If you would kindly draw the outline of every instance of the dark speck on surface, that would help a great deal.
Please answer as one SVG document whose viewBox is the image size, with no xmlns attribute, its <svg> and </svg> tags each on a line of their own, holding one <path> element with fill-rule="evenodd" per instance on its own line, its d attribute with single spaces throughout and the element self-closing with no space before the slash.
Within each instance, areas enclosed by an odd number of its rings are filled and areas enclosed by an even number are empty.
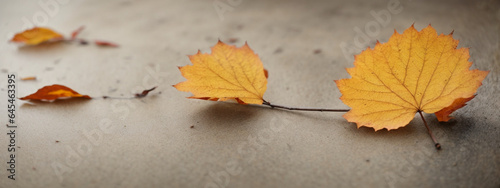
<svg viewBox="0 0 500 188">
<path fill-rule="evenodd" d="M 244 25 L 240 25 L 242 24 L 238 25 L 237 25 L 236 29 L 237 27 L 237 30 L 242 30 L 244 27 Z"/>
<path fill-rule="evenodd" d="M 236 43 L 238 40 L 238 38 L 229 38 L 228 41 L 230 43 Z"/>
</svg>

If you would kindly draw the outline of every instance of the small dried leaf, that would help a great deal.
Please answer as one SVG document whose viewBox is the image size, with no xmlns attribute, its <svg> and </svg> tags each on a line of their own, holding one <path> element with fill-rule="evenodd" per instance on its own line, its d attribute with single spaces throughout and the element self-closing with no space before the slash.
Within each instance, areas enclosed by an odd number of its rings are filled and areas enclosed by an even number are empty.
<svg viewBox="0 0 500 188">
<path fill-rule="evenodd" d="M 57 41 L 65 39 L 62 35 L 50 29 L 41 27 L 34 27 L 34 28 L 26 30 L 20 33 L 17 33 L 11 40 L 11 42 L 23 43 L 29 45 L 35 45 L 48 41 Z"/>
<path fill-rule="evenodd" d="M 46 86 L 40 89 L 35 93 L 32 94 L 25 97 L 19 98 L 22 100 L 30 100 L 28 99 L 35 100 L 46 100 L 50 101 L 63 98 L 83 98 L 90 99 L 92 98 L 87 95 L 82 95 L 71 89 L 65 86 L 54 84 L 56 85 Z"/>
</svg>

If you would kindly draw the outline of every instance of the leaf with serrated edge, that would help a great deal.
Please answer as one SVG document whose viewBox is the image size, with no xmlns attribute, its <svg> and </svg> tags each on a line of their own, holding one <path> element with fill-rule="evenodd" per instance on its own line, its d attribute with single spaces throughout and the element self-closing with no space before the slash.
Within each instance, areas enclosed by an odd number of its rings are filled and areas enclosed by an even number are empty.
<svg viewBox="0 0 500 188">
<path fill-rule="evenodd" d="M 341 100 L 352 109 L 343 116 L 349 121 L 357 123 L 358 127 L 365 126 L 379 130 L 385 128 L 389 130 L 405 126 L 414 118 L 416 112 L 434 113 L 450 106 L 456 99 L 473 97 L 482 81 L 487 75 L 489 71 L 469 70 L 472 63 L 468 61 L 469 57 L 469 48 L 456 49 L 459 41 L 453 39 L 452 34 L 446 35 L 439 35 L 430 25 L 419 32 L 412 26 L 400 34 L 395 32 L 388 42 L 383 44 L 377 42 L 374 49 L 367 49 L 355 57 L 354 67 L 346 70 L 353 78 L 335 81 L 342 95 Z"/>
<path fill-rule="evenodd" d="M 242 104 L 263 104 L 263 96 L 267 88 L 267 71 L 264 70 L 263 65 L 258 56 L 250 48 L 247 44 L 239 48 L 235 46 L 226 44 L 220 41 L 212 48 L 212 54 L 202 54 L 199 50 L 197 54 L 188 57 L 194 65 L 189 65 L 179 68 L 182 74 L 187 80 L 173 86 L 180 91 L 190 92 L 194 95 L 188 98 L 225 101 L 233 98 Z"/>
</svg>

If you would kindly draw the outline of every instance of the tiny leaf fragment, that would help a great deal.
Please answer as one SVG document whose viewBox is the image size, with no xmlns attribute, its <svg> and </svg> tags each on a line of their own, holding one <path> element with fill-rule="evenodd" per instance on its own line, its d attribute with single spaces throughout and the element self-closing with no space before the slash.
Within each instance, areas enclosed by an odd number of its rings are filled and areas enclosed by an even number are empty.
<svg viewBox="0 0 500 188">
<path fill-rule="evenodd" d="M 99 46 L 108 47 L 119 47 L 119 45 L 111 42 L 99 40 L 95 40 L 94 43 Z"/>
<path fill-rule="evenodd" d="M 147 96 L 149 92 L 150 92 L 157 88 L 157 86 L 154 87 L 150 89 L 144 90 L 140 93 L 136 93 L 135 96 L 135 98 L 141 98 Z"/>
</svg>

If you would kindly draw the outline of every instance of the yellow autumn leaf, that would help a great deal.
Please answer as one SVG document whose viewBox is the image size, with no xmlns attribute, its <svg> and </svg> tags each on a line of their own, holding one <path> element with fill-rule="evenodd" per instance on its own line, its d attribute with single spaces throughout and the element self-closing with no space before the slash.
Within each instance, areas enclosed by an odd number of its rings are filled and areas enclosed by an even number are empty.
<svg viewBox="0 0 500 188">
<path fill-rule="evenodd" d="M 416 112 L 434 113 L 452 105 L 455 100 L 461 98 L 469 98 L 473 96 L 483 80 L 487 75 L 489 71 L 469 70 L 472 63 L 468 61 L 469 57 L 469 48 L 456 49 L 459 41 L 453 39 L 452 34 L 446 35 L 439 35 L 430 25 L 419 32 L 412 26 L 400 34 L 395 32 L 388 42 L 383 44 L 377 42 L 373 50 L 369 48 L 355 57 L 354 67 L 346 70 L 353 78 L 337 80 L 336 83 L 342 95 L 341 100 L 352 109 L 343 116 L 349 121 L 357 123 L 357 127 L 366 126 L 379 130 L 385 128 L 389 130 L 405 126 L 414 118 Z"/>
<path fill-rule="evenodd" d="M 29 45 L 35 45 L 51 40 L 62 40 L 64 37 L 60 34 L 48 28 L 40 27 L 34 27 L 34 28 L 26 30 L 20 33 L 17 33 L 11 40 L 11 42 L 15 42 L 22 43 Z"/>
<path fill-rule="evenodd" d="M 182 74 L 187 80 L 173 86 L 180 91 L 190 92 L 194 95 L 188 98 L 225 101 L 230 99 L 234 99 L 243 104 L 263 104 L 263 96 L 267 88 L 267 76 L 262 63 L 258 57 L 247 44 L 239 48 L 233 45 L 228 45 L 220 41 L 212 48 L 212 53 L 208 54 L 199 52 L 189 57 L 193 65 L 189 65 L 179 68 Z"/>
</svg>

